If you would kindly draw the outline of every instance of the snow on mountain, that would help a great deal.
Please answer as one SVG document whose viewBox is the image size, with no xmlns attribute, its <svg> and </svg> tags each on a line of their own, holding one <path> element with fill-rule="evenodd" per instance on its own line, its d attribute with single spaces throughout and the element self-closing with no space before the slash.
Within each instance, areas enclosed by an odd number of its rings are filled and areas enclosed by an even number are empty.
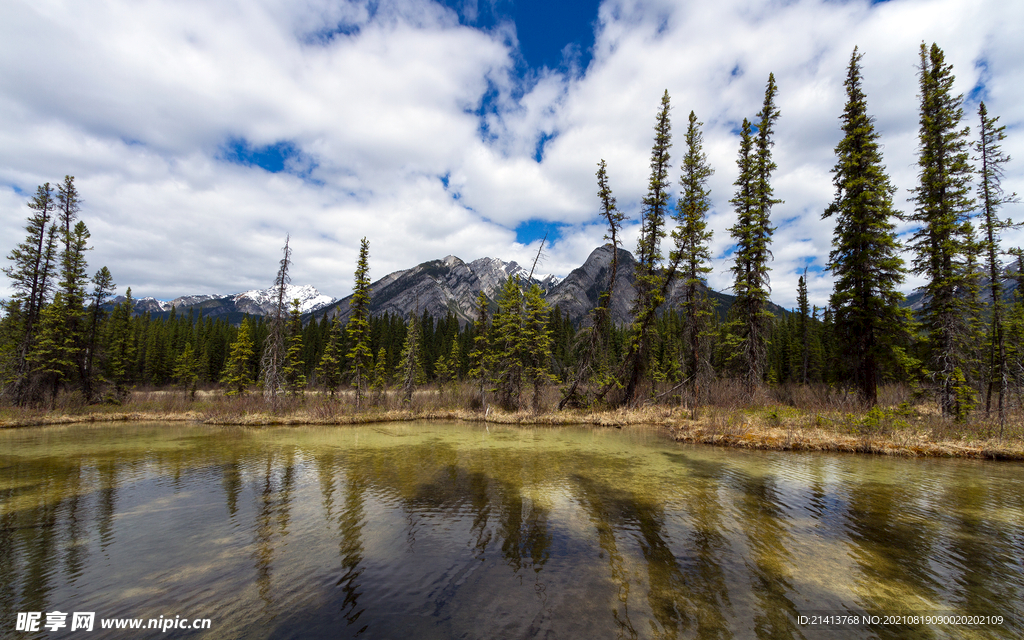
<svg viewBox="0 0 1024 640">
<path fill-rule="evenodd" d="M 333 303 L 336 299 L 322 294 L 312 285 L 286 285 L 284 298 L 287 306 L 290 310 L 292 300 L 298 299 L 300 312 L 305 313 L 316 310 Z M 272 312 L 277 299 L 278 292 L 276 286 L 265 289 L 251 290 L 236 295 L 232 298 L 240 310 L 247 311 L 251 308 L 255 307 L 265 314 Z M 251 310 L 256 313 L 256 308 Z"/>
</svg>

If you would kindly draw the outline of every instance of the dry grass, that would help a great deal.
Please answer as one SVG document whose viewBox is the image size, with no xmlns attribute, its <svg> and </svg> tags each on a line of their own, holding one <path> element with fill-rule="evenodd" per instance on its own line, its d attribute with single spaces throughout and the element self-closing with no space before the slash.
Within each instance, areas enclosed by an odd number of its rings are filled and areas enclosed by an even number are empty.
<svg viewBox="0 0 1024 640">
<path fill-rule="evenodd" d="M 201 390 L 193 402 L 181 391 L 151 389 L 135 391 L 126 404 L 86 406 L 74 397 L 59 398 L 56 410 L 0 407 L 0 428 L 99 421 L 187 421 L 218 425 L 343 425 L 416 420 L 454 420 L 516 425 L 588 425 L 606 427 L 657 426 L 666 429 L 677 441 L 756 449 L 849 452 L 907 456 L 934 456 L 1024 460 L 1024 416 L 1017 414 L 1005 427 L 1002 439 L 997 438 L 998 426 L 992 419 L 957 423 L 940 416 L 931 403 L 915 402 L 917 396 L 906 388 L 893 387 L 882 390 L 880 397 L 890 408 L 863 409 L 850 393 L 823 385 L 782 385 L 770 388 L 751 398 L 742 386 L 732 381 L 719 381 L 711 391 L 712 403 L 699 409 L 696 420 L 682 395 L 665 394 L 663 403 L 634 408 L 557 411 L 560 390 L 553 385 L 542 389 L 537 410 L 506 411 L 482 405 L 474 385 L 462 384 L 443 389 L 419 388 L 407 404 L 398 391 L 363 398 L 358 412 L 351 389 L 331 396 L 316 391 L 267 403 L 260 395 L 227 396 L 216 390 Z M 531 391 L 523 403 L 533 406 Z"/>
</svg>

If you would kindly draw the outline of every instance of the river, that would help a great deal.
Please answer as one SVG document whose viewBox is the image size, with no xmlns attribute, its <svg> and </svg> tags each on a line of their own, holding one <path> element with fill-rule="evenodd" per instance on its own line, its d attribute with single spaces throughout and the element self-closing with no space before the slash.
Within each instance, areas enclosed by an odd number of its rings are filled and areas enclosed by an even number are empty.
<svg viewBox="0 0 1024 640">
<path fill-rule="evenodd" d="M 435 423 L 402 423 L 352 427 L 229 428 L 179 423 L 116 423 L 0 431 L 0 637 L 417 638 L 1024 638 L 1024 466 L 1018 463 L 743 451 L 674 443 L 656 429 L 521 428 Z M 94 632 L 70 629 L 75 612 L 94 612 Z M 104 621 L 142 619 L 140 631 L 102 629 Z M 68 613 L 65 627 L 43 628 L 52 612 Z M 39 631 L 20 631 L 36 612 Z M 155 619 L 167 632 L 144 628 Z M 182 628 L 197 619 L 209 628 Z"/>
</svg>

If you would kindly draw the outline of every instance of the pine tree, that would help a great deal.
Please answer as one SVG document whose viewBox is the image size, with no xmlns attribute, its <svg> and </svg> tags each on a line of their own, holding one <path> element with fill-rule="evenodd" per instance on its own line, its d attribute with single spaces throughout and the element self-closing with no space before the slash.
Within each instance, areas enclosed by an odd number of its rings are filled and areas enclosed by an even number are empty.
<svg viewBox="0 0 1024 640">
<path fill-rule="evenodd" d="M 67 336 L 71 351 L 71 356 L 75 363 L 76 372 L 83 378 L 86 364 L 84 356 L 86 347 L 85 326 L 85 309 L 86 287 L 88 280 L 85 252 L 91 248 L 86 245 L 90 234 L 84 222 L 78 221 L 65 239 L 65 248 L 61 256 L 61 279 L 58 285 L 63 295 L 63 302 L 67 307 L 66 324 L 63 329 Z"/>
<path fill-rule="evenodd" d="M 73 226 L 80 211 L 80 198 L 74 183 L 74 177 L 66 175 L 63 182 L 58 186 L 57 203 L 57 209 L 58 225 L 61 229 L 65 245 L 65 254 L 70 251 Z"/>
<path fill-rule="evenodd" d="M 435 375 L 438 382 L 439 394 L 443 396 L 446 389 L 450 389 L 454 391 L 458 376 L 459 362 L 461 358 L 458 340 L 453 340 L 450 350 L 446 355 L 442 355 L 438 360 L 435 366 Z"/>
<path fill-rule="evenodd" d="M 607 339 L 611 323 L 610 312 L 618 268 L 619 234 L 626 215 L 617 209 L 616 200 L 608 183 L 606 162 L 603 158 L 598 164 L 597 178 L 599 190 L 598 197 L 601 202 L 601 213 L 608 225 L 604 239 L 610 241 L 611 249 L 610 274 L 607 286 L 599 295 L 597 306 L 591 311 L 592 325 L 581 330 L 579 337 L 583 345 L 569 388 L 565 390 L 559 405 L 559 411 L 567 406 L 578 407 L 588 404 L 580 397 L 580 384 L 589 379 L 595 366 L 600 366 L 607 361 Z M 603 385 L 608 383 L 602 380 Z"/>
<path fill-rule="evenodd" d="M 178 356 L 175 363 L 174 374 L 175 378 L 189 394 L 190 400 L 194 401 L 197 389 L 199 377 L 199 362 L 192 343 L 188 341 L 182 351 Z"/>
<path fill-rule="evenodd" d="M 706 274 L 711 273 L 709 244 L 713 233 L 707 229 L 707 214 L 712 206 L 707 182 L 714 173 L 703 150 L 702 123 L 698 122 L 695 113 L 690 111 L 686 136 L 686 150 L 683 160 L 680 182 L 682 189 L 675 216 L 677 227 L 672 234 L 675 244 L 673 260 L 681 265 L 685 298 L 683 304 L 686 350 L 685 371 L 690 381 L 690 392 L 693 403 L 692 409 L 694 418 L 714 375 L 711 363 L 710 342 L 713 307 L 707 293 Z"/>
<path fill-rule="evenodd" d="M 470 368 L 468 374 L 469 378 L 479 382 L 479 394 L 481 405 L 484 399 L 486 381 L 489 377 L 488 364 L 490 348 L 489 341 L 489 322 L 487 310 L 489 301 L 485 293 L 481 290 L 478 294 L 476 305 L 477 312 L 473 327 L 473 347 L 469 355 Z"/>
<path fill-rule="evenodd" d="M 943 52 L 934 43 L 929 50 L 922 42 L 920 52 L 920 85 L 921 97 L 919 143 L 919 186 L 914 189 L 915 210 L 910 219 L 920 225 L 912 238 L 911 247 L 914 251 L 913 274 L 926 277 L 924 304 L 921 315 L 928 336 L 931 366 L 939 385 L 939 402 L 943 415 L 964 419 L 973 403 L 967 376 L 972 344 L 964 293 L 968 278 L 965 267 L 966 257 L 971 248 L 967 236 L 970 230 L 968 216 L 973 204 L 970 194 L 971 167 L 969 161 L 968 144 L 969 128 L 960 128 L 963 115 L 962 96 L 952 94 L 954 78 L 951 65 L 945 63 Z"/>
<path fill-rule="evenodd" d="M 545 383 L 555 381 L 550 372 L 550 366 L 552 343 L 548 321 L 548 306 L 538 285 L 534 284 L 523 294 L 522 329 L 521 337 L 524 378 L 534 386 L 533 409 L 538 413 L 541 407 L 542 390 Z"/>
<path fill-rule="evenodd" d="M 52 273 L 57 253 L 56 244 L 59 228 L 51 223 L 55 206 L 53 191 L 48 182 L 37 188 L 36 196 L 27 204 L 33 212 L 28 219 L 26 240 L 14 248 L 6 258 L 13 264 L 3 269 L 3 273 L 10 278 L 14 294 L 7 304 L 7 315 L 6 326 L 9 333 L 4 369 L 4 393 L 9 393 L 16 403 L 23 404 L 29 400 L 30 390 L 29 380 L 32 366 L 28 358 L 34 344 L 41 312 L 53 287 Z"/>
<path fill-rule="evenodd" d="M 904 278 L 904 267 L 892 219 L 901 215 L 892 207 L 895 190 L 886 173 L 872 118 L 867 113 L 866 97 L 861 86 L 860 61 L 862 55 L 854 48 L 846 80 L 847 102 L 841 120 L 844 136 L 835 149 L 837 160 L 832 170 L 836 196 L 822 216 L 835 218 L 834 240 L 827 267 L 836 277 L 831 303 L 836 331 L 844 337 L 843 344 L 852 365 L 854 380 L 862 400 L 870 404 L 876 403 L 880 369 L 884 364 L 893 362 L 893 347 L 906 337 L 909 317 L 901 305 L 904 296 L 897 290 Z"/>
<path fill-rule="evenodd" d="M 804 274 L 798 279 L 798 297 L 799 327 L 798 331 L 800 344 L 800 382 L 806 385 L 809 381 L 810 341 L 810 324 L 809 313 L 810 309 L 806 281 L 807 270 L 805 267 Z"/>
<path fill-rule="evenodd" d="M 639 392 L 639 387 L 649 364 L 653 323 L 658 309 L 664 301 L 665 291 L 671 277 L 671 271 L 667 274 L 661 271 L 661 239 L 665 237 L 664 225 L 669 203 L 669 191 L 671 183 L 668 174 L 670 165 L 671 127 L 669 116 L 670 98 L 666 89 L 661 101 L 661 108 L 656 118 L 655 139 L 651 154 L 651 175 L 649 180 L 647 196 L 642 200 L 640 236 L 638 242 L 634 285 L 636 290 L 629 348 L 624 363 L 624 404 L 634 404 Z"/>
<path fill-rule="evenodd" d="M 26 333 L 31 335 L 49 289 L 53 287 L 47 280 L 54 254 L 52 244 L 57 231 L 47 234 L 55 205 L 52 189 L 48 182 L 38 187 L 35 197 L 27 204 L 33 212 L 28 219 L 26 240 L 13 249 L 6 258 L 14 264 L 3 269 L 3 273 L 10 279 L 14 294 L 12 301 L 20 301 L 22 309 Z M 46 252 L 49 239 L 50 251 Z"/>
<path fill-rule="evenodd" d="M 1001 143 L 1005 138 L 1005 126 L 998 126 L 999 118 L 989 116 L 984 101 L 979 104 L 979 138 L 974 145 L 980 165 L 977 195 L 982 207 L 981 213 L 983 234 L 982 247 L 988 266 L 992 304 L 989 363 L 990 370 L 986 396 L 986 414 L 990 413 L 993 389 L 998 388 L 998 412 L 1000 423 L 1000 439 L 1005 421 L 1005 399 L 1008 378 L 1004 320 L 1006 314 L 1000 270 L 1000 249 L 999 244 L 1001 231 L 1014 226 L 1010 220 L 1003 221 L 998 218 L 998 209 L 1005 204 L 1019 202 L 1016 193 L 1006 195 L 1001 186 L 1003 167 L 1010 159 L 1001 149 Z"/>
<path fill-rule="evenodd" d="M 244 394 L 253 383 L 251 362 L 255 354 L 252 336 L 251 322 L 248 318 L 242 322 L 235 340 L 230 347 L 230 355 L 226 364 L 222 382 L 228 386 L 227 395 L 237 395 Z"/>
<path fill-rule="evenodd" d="M 331 323 L 327 342 L 316 370 L 317 382 L 329 391 L 329 395 L 333 398 L 337 388 L 341 383 L 341 326 L 339 318 L 336 316 Z"/>
<path fill-rule="evenodd" d="M 407 324 L 405 341 L 400 358 L 400 368 L 402 383 L 403 403 L 410 404 L 416 386 L 422 383 L 425 378 L 422 366 L 421 347 L 421 325 L 414 312 L 410 312 Z"/>
<path fill-rule="evenodd" d="M 355 389 L 356 409 L 360 408 L 361 397 L 370 376 L 372 364 L 372 352 L 370 348 L 370 327 L 369 323 L 370 285 L 368 261 L 368 240 L 362 237 L 357 267 L 355 273 L 355 286 L 350 306 L 351 313 L 346 328 L 347 335 L 352 346 L 347 356 L 351 360 L 353 376 L 352 385 Z"/>
<path fill-rule="evenodd" d="M 292 302 L 288 325 L 285 359 L 282 374 L 284 388 L 290 395 L 297 395 L 302 393 L 306 386 L 305 365 L 303 358 L 303 332 L 299 301 L 296 297 Z"/>
<path fill-rule="evenodd" d="M 738 367 L 750 388 L 759 385 L 763 378 L 767 344 L 765 333 L 769 324 L 768 311 L 764 308 L 767 300 L 767 291 L 761 286 L 759 261 L 766 258 L 767 247 L 760 223 L 756 194 L 756 167 L 751 124 L 745 118 L 742 124 L 738 164 L 739 176 L 734 184 L 737 188 L 731 203 L 737 214 L 737 223 L 729 230 L 736 243 L 733 287 L 736 299 L 730 310 L 726 349 L 733 367 Z"/>
<path fill-rule="evenodd" d="M 55 407 L 60 386 L 72 377 L 75 367 L 75 350 L 72 336 L 66 329 L 71 315 L 70 309 L 63 296 L 62 292 L 58 292 L 51 304 L 44 307 L 40 315 L 38 335 L 28 359 L 32 366 L 32 370 L 42 378 L 44 385 L 49 385 L 51 392 L 51 406 Z"/>
<path fill-rule="evenodd" d="M 98 341 L 98 331 L 105 314 L 103 308 L 107 301 L 116 289 L 116 285 L 108 268 L 104 265 L 94 276 L 92 280 L 93 287 L 92 300 L 89 328 L 89 335 L 86 347 L 87 356 L 83 388 L 86 398 L 89 402 L 93 402 L 94 376 L 94 366 L 97 359 Z"/>
<path fill-rule="evenodd" d="M 507 410 L 514 411 L 520 408 L 524 374 L 524 365 L 522 355 L 524 337 L 522 323 L 523 293 L 515 276 L 507 279 L 499 294 L 498 301 L 498 311 L 495 315 L 492 327 L 492 363 L 490 368 L 499 406 Z"/>
<path fill-rule="evenodd" d="M 370 386 L 373 393 L 373 403 L 378 406 L 383 400 L 385 396 L 388 384 L 387 361 L 387 350 L 383 347 L 379 347 L 373 369 L 373 378 Z"/>
<path fill-rule="evenodd" d="M 124 402 L 128 396 L 128 386 L 132 379 L 131 364 L 134 360 L 136 354 L 134 338 L 132 334 L 132 314 L 134 305 L 130 286 L 126 292 L 126 297 L 113 311 L 109 325 L 109 332 L 106 339 L 106 352 L 107 356 L 104 369 L 107 377 L 114 385 L 114 395 L 111 399 L 117 402 Z"/>
</svg>

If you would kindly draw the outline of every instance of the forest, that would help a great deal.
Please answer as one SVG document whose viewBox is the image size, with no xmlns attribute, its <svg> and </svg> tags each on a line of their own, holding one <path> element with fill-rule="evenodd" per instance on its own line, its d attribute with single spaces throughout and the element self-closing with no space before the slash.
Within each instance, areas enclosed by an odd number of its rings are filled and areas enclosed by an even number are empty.
<svg viewBox="0 0 1024 640">
<path fill-rule="evenodd" d="M 1000 232 L 1017 224 L 999 217 L 1002 208 L 1018 199 L 1002 190 L 1005 129 L 981 102 L 974 128 L 966 121 L 963 96 L 952 93 L 954 75 L 939 46 L 920 44 L 918 182 L 912 189 L 913 212 L 898 212 L 860 75 L 860 52 L 853 50 L 845 80 L 847 100 L 839 119 L 843 137 L 835 148 L 834 199 L 822 214 L 836 223 L 828 265 L 836 283 L 827 308 L 810 307 L 804 277 L 799 278 L 798 308 L 776 314 L 769 308 L 773 206 L 780 204 L 771 184 L 778 89 L 773 74 L 767 80 L 762 110 L 741 125 L 733 197 L 733 305 L 719 310 L 708 293 L 705 277 L 710 270 L 709 166 L 697 115 L 688 113 L 679 167 L 672 165 L 671 99 L 666 90 L 656 115 L 647 194 L 641 203 L 631 322 L 616 326 L 608 317 L 618 266 L 613 257 L 610 280 L 587 320 L 575 326 L 558 307 L 549 308 L 539 288 L 510 278 L 495 297 L 479 296 L 475 322 L 462 326 L 455 317 L 369 315 L 369 241 L 362 239 L 350 315 L 344 326 L 336 317 L 301 317 L 296 303 L 283 299 L 293 255 L 286 240 L 274 285 L 279 293 L 274 315 L 248 317 L 240 324 L 172 310 L 168 318 L 134 314 L 130 288 L 124 301 L 113 305 L 114 277 L 105 266 L 89 277 L 86 257 L 90 240 L 73 177 L 39 186 L 30 203 L 25 240 L 11 251 L 3 270 L 15 294 L 4 302 L 0 330 L 0 400 L 6 406 L 51 408 L 125 403 L 138 388 L 180 388 L 193 400 L 198 390 L 236 396 L 257 392 L 274 408 L 280 398 L 325 397 L 361 408 L 408 405 L 417 389 L 429 388 L 475 411 L 493 405 L 507 411 L 592 410 L 650 405 L 685 405 L 695 417 L 700 407 L 714 405 L 725 381 L 755 404 L 783 385 L 818 386 L 866 409 L 880 403 L 879 388 L 897 384 L 915 399 L 929 399 L 950 422 L 996 418 L 1001 430 L 1011 409 L 1021 410 L 1024 372 L 1024 253 L 1000 245 Z M 617 208 L 607 164 L 598 162 L 597 199 L 609 243 L 619 248 L 626 215 Z M 908 272 L 925 278 L 921 308 L 912 314 L 900 289 Z M 666 294 L 673 283 L 685 287 L 683 303 L 667 309 Z M 915 229 L 904 244 L 894 231 L 898 220 L 911 220 Z"/>
</svg>

